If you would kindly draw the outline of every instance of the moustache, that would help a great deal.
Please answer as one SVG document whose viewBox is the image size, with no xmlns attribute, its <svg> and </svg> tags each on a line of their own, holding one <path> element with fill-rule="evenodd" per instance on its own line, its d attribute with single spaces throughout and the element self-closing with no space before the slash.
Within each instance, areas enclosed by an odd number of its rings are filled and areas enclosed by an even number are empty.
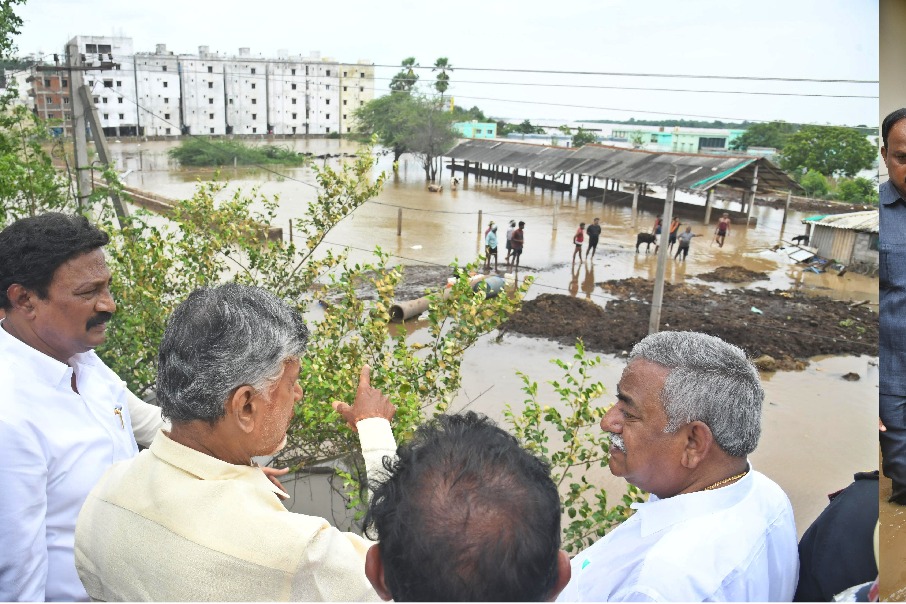
<svg viewBox="0 0 906 604">
<path fill-rule="evenodd" d="M 616 449 L 621 452 L 625 453 L 626 451 L 624 442 L 622 436 L 618 434 L 613 433 L 609 433 L 609 438 L 611 447 Z"/>
<path fill-rule="evenodd" d="M 112 312 L 102 311 L 97 314 L 88 321 L 86 325 L 86 330 L 89 330 L 94 327 L 108 322 L 112 317 Z"/>
</svg>

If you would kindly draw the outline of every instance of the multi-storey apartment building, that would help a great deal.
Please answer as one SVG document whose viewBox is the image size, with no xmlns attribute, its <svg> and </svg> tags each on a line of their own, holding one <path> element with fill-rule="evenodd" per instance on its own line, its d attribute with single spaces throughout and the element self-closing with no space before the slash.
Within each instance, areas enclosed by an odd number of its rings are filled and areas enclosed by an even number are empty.
<svg viewBox="0 0 906 604">
<path fill-rule="evenodd" d="M 186 134 L 197 134 L 220 135 L 234 133 L 228 128 L 226 105 L 229 104 L 225 90 L 225 82 L 224 59 L 217 53 L 211 53 L 208 46 L 200 46 L 197 55 L 179 55 L 180 82 L 181 81 L 182 132 Z"/>
<path fill-rule="evenodd" d="M 68 43 L 70 48 L 74 45 L 79 53 L 84 56 L 82 63 L 86 65 L 100 65 L 106 62 L 115 64 L 112 69 L 84 72 L 84 80 L 90 90 L 104 131 L 107 136 L 134 136 L 139 134 L 139 108 L 137 104 L 135 67 L 133 61 L 133 48 L 132 39 L 127 37 L 87 36 L 76 36 Z"/>
<path fill-rule="evenodd" d="M 158 44 L 154 53 L 135 53 L 133 63 L 136 81 L 139 129 L 142 135 L 150 136 L 180 135 L 182 122 L 181 112 L 180 67 L 178 57 L 167 50 L 165 44 Z"/>
<path fill-rule="evenodd" d="M 198 54 L 175 54 L 160 43 L 154 52 L 133 53 L 131 37 L 77 36 L 66 47 L 82 55 L 82 64 L 100 68 L 84 72 L 84 81 L 88 85 L 104 131 L 108 136 L 247 135 L 323 135 L 352 132 L 354 128 L 354 111 L 374 97 L 374 68 L 365 61 L 349 64 L 322 57 L 316 51 L 307 56 L 292 56 L 281 50 L 276 59 L 253 57 L 248 47 L 240 48 L 237 56 L 211 52 L 207 46 L 199 46 Z M 35 71 L 31 80 L 36 112 L 43 117 L 61 122 L 70 135 L 70 77 L 67 72 Z"/>
</svg>

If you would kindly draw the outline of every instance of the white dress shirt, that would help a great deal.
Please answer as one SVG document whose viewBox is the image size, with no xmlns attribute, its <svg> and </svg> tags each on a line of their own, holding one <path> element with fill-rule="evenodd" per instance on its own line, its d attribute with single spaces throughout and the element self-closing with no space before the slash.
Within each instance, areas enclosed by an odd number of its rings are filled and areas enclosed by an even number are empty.
<svg viewBox="0 0 906 604">
<path fill-rule="evenodd" d="M 124 382 L 91 351 L 73 356 L 67 365 L 47 356 L 7 333 L 0 324 L 0 601 L 23 600 L 39 601 L 84 600 L 88 598 L 75 569 L 73 547 L 76 520 L 85 498 L 104 472 L 114 463 L 136 456 L 137 447 L 132 427 L 132 413 L 137 411 L 142 443 L 149 442 L 161 425 L 159 409 L 141 401 L 129 392 Z M 72 391 L 71 380 L 74 372 L 79 393 Z"/>
<path fill-rule="evenodd" d="M 750 467 L 750 472 L 736 483 L 717 489 L 679 495 L 661 500 L 652 494 L 647 502 L 633 504 L 635 515 L 572 559 L 572 578 L 557 601 L 792 601 L 798 578 L 797 535 L 790 501 L 779 486 Z"/>
</svg>

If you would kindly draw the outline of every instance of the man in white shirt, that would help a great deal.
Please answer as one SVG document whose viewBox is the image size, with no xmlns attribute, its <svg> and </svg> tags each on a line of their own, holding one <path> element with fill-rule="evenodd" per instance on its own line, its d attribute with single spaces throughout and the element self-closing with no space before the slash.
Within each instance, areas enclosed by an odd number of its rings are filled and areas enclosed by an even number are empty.
<svg viewBox="0 0 906 604">
<path fill-rule="evenodd" d="M 741 350 L 715 337 L 693 332 L 662 332 L 646 337 L 634 347 L 617 388 L 617 401 L 600 423 L 610 435 L 610 468 L 612 473 L 651 493 L 648 502 L 633 505 L 636 514 L 572 560 L 572 579 L 560 596 L 560 601 L 792 601 L 798 576 L 798 557 L 795 525 L 790 502 L 778 485 L 753 469 L 746 456 L 755 449 L 760 435 L 761 409 L 764 396 L 757 372 Z"/>
<path fill-rule="evenodd" d="M 300 314 L 264 289 L 233 283 L 194 291 L 171 315 L 159 350 L 157 392 L 163 414 L 173 422 L 171 431 L 161 430 L 148 450 L 110 468 L 87 498 L 76 526 L 75 559 L 79 575 L 92 599 L 108 601 L 358 601 L 379 599 L 365 577 L 365 556 L 371 542 L 355 534 L 340 532 L 322 518 L 288 512 L 278 500 L 279 492 L 253 464 L 252 457 L 274 454 L 285 446 L 287 429 L 302 394 L 298 381 L 301 359 L 309 334 Z M 395 444 L 389 422 L 396 410 L 385 395 L 370 386 L 370 368 L 364 367 L 353 406 L 335 402 L 334 407 L 359 435 L 370 486 L 379 481 L 383 458 L 394 454 Z"/>
<path fill-rule="evenodd" d="M 88 597 L 77 576 L 73 559 L 73 536 L 77 515 L 88 492 L 112 463 L 135 456 L 138 442 L 148 445 L 162 423 L 158 408 L 138 400 L 92 350 L 104 341 L 106 324 L 117 307 L 109 291 L 110 277 L 102 250 L 109 237 L 82 217 L 51 213 L 17 221 L 0 232 L 0 305 L 6 314 L 0 325 L 0 548 L 0 601 L 84 600 Z"/>
</svg>

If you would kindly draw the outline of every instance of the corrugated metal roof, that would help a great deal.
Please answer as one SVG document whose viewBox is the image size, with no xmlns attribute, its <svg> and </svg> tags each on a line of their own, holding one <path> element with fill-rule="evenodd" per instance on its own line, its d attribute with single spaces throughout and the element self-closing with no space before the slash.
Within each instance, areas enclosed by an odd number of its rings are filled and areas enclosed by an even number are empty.
<svg viewBox="0 0 906 604">
<path fill-rule="evenodd" d="M 813 224 L 817 225 L 863 232 L 879 233 L 879 212 L 874 210 L 856 212 L 824 216 L 818 220 L 812 220 Z M 810 219 L 804 219 L 803 222 L 805 222 Z"/>
<path fill-rule="evenodd" d="M 471 139 L 461 142 L 445 155 L 450 158 L 503 166 L 549 175 L 565 172 L 651 185 L 665 185 L 674 167 L 677 171 L 677 184 L 680 189 L 704 191 L 720 184 L 732 187 L 749 189 L 755 166 L 758 166 L 758 190 L 802 190 L 799 185 L 764 157 L 693 154 L 656 152 L 599 145 L 587 145 L 577 149 L 490 140 Z"/>
</svg>

